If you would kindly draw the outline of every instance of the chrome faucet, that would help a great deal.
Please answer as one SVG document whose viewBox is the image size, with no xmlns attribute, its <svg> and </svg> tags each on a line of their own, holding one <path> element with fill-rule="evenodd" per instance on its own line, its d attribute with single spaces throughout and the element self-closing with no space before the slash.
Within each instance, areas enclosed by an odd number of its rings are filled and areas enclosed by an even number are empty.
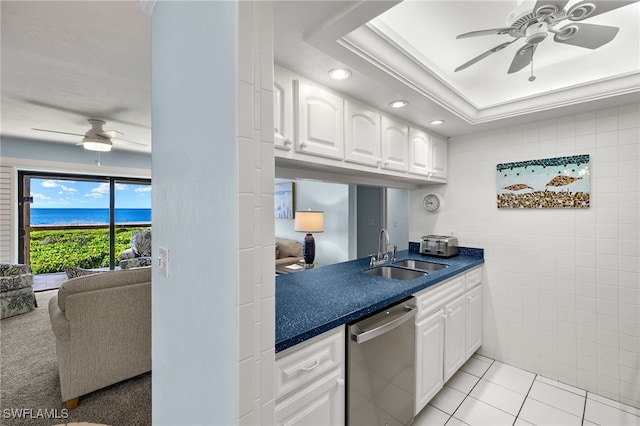
<svg viewBox="0 0 640 426">
<path fill-rule="evenodd" d="M 389 235 L 388 231 L 383 227 L 380 232 L 379 239 L 379 247 L 377 257 L 373 254 L 370 260 L 370 265 L 375 266 L 389 261 Z"/>
</svg>

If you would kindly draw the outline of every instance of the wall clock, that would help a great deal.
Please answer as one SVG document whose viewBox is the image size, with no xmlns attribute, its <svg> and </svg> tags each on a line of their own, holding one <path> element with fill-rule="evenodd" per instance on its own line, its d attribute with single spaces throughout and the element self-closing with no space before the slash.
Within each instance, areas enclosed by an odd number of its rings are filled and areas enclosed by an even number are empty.
<svg viewBox="0 0 640 426">
<path fill-rule="evenodd" d="M 433 194 L 429 194 L 424 197 L 423 202 L 423 206 L 426 211 L 430 212 L 434 212 L 438 210 L 440 206 L 440 199 L 437 195 Z"/>
</svg>

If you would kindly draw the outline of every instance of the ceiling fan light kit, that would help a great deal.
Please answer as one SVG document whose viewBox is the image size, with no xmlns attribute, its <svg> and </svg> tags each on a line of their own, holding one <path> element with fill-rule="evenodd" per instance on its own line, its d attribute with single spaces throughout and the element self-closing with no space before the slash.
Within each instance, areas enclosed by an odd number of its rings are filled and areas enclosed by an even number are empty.
<svg viewBox="0 0 640 426">
<path fill-rule="evenodd" d="M 521 2 L 507 17 L 507 27 L 502 28 L 474 31 L 458 35 L 457 39 L 488 35 L 509 35 L 514 39 L 501 44 L 481 54 L 455 69 L 455 73 L 462 70 L 492 54 L 502 50 L 515 41 L 524 38 L 526 44 L 517 51 L 508 70 L 508 74 L 514 73 L 533 63 L 533 58 L 537 45 L 548 38 L 549 33 L 554 34 L 553 40 L 558 43 L 571 45 L 589 49 L 596 49 L 612 41 L 618 33 L 619 28 L 602 25 L 579 23 L 569 24 L 559 29 L 553 28 L 563 20 L 579 21 L 635 3 L 640 0 L 626 0 L 620 1 L 602 0 L 580 1 L 567 9 L 568 0 L 538 0 L 532 9 L 524 9 L 525 5 Z M 533 70 L 529 81 L 534 81 Z"/>
<path fill-rule="evenodd" d="M 84 137 L 81 143 L 84 149 L 92 151 L 108 152 L 112 149 L 112 145 L 111 140 L 107 139 L 94 138 L 90 138 Z"/>
</svg>

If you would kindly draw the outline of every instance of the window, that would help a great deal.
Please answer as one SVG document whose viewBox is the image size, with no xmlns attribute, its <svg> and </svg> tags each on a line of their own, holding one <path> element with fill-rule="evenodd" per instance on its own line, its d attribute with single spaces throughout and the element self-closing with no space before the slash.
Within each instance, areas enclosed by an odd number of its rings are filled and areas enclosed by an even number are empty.
<svg viewBox="0 0 640 426">
<path fill-rule="evenodd" d="M 22 194 L 19 212 L 19 262 L 29 263 L 36 274 L 43 273 L 61 272 L 67 266 L 95 269 L 100 268 L 114 269 L 117 265 L 119 253 L 130 246 L 131 232 L 136 229 L 151 229 L 151 180 L 101 176 L 68 175 L 31 172 L 19 172 L 19 194 Z"/>
</svg>

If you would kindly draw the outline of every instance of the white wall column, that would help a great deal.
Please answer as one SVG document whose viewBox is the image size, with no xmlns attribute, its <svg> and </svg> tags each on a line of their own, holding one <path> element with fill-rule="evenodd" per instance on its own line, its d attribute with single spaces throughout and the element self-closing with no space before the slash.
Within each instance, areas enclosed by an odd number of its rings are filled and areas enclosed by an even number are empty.
<svg viewBox="0 0 640 426">
<path fill-rule="evenodd" d="M 274 324 L 275 308 L 274 270 L 273 189 L 274 171 L 272 109 L 272 21 L 270 5 L 245 1 L 169 2 L 156 2 L 152 15 L 153 156 L 152 160 L 154 233 L 153 312 L 153 423 L 170 425 L 215 424 L 270 424 L 273 419 Z M 169 249 L 169 276 L 160 275 L 156 257 L 160 246 Z"/>
</svg>

